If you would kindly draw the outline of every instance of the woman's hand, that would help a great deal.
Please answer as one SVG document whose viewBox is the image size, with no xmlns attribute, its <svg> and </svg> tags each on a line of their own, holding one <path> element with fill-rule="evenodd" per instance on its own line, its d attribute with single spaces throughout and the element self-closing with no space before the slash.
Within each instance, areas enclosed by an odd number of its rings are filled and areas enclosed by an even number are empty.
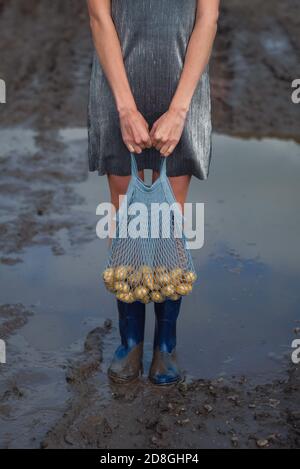
<svg viewBox="0 0 300 469">
<path fill-rule="evenodd" d="M 119 111 L 120 122 L 120 126 L 123 140 L 125 144 L 130 152 L 140 154 L 144 148 L 149 148 L 152 146 L 151 140 L 149 132 L 149 126 L 147 122 L 142 115 L 137 109 L 132 109 L 130 110 Z"/>
<path fill-rule="evenodd" d="M 152 141 L 152 145 L 159 151 L 160 151 L 161 155 L 166 157 L 170 155 L 174 150 L 178 143 L 182 135 L 185 123 L 187 111 L 170 108 L 169 110 L 162 115 L 154 124 L 150 132 L 150 136 Z"/>
</svg>

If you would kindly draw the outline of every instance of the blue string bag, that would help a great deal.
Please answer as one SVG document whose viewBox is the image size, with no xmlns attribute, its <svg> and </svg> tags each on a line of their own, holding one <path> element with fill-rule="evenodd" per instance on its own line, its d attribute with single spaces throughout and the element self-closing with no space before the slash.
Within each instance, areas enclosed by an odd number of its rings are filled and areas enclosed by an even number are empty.
<svg viewBox="0 0 300 469">
<path fill-rule="evenodd" d="M 162 302 L 167 299 L 176 300 L 192 291 L 193 285 L 197 278 L 190 253 L 186 246 L 187 242 L 183 232 L 183 216 L 175 197 L 166 174 L 166 158 L 162 159 L 159 178 L 150 186 L 144 183 L 139 177 L 135 156 L 131 153 L 131 171 L 132 175 L 126 195 L 123 199 L 115 218 L 116 225 L 115 232 L 111 245 L 107 265 L 103 274 L 103 278 L 106 288 L 120 300 L 129 303 L 140 301 L 144 303 L 155 302 Z"/>
</svg>

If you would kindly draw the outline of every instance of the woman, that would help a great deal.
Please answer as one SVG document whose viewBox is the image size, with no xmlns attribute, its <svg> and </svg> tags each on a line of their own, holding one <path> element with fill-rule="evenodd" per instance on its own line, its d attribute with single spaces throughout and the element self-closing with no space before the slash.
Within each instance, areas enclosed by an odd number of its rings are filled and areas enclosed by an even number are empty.
<svg viewBox="0 0 300 469">
<path fill-rule="evenodd" d="M 98 171 L 99 175 L 107 174 L 113 204 L 118 208 L 120 196 L 126 193 L 130 177 L 130 153 L 136 153 L 139 176 L 143 179 L 143 169 L 153 169 L 153 183 L 158 176 L 161 156 L 167 157 L 167 173 L 176 199 L 183 208 L 192 175 L 202 180 L 207 178 L 211 154 L 210 92 L 209 88 L 208 63 L 217 29 L 219 0 L 88 0 L 91 27 L 95 48 L 91 80 L 88 113 L 89 147 L 89 162 L 91 171 Z M 128 382 L 139 376 L 143 368 L 142 361 L 145 319 L 145 305 L 139 302 L 128 304 L 118 301 L 119 323 L 121 344 L 116 351 L 108 371 L 110 378 L 118 382 Z M 168 300 L 155 306 L 156 319 L 153 356 L 149 377 L 154 384 L 163 385 L 177 382 L 182 378 L 176 360 L 176 322 L 182 300 Z"/>
</svg>

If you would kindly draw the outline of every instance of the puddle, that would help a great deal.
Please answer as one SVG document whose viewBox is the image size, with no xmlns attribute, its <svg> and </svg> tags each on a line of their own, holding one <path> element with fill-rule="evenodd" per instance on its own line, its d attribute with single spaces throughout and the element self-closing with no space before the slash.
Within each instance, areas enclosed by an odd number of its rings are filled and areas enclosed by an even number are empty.
<svg viewBox="0 0 300 469">
<path fill-rule="evenodd" d="M 205 244 L 201 250 L 192 252 L 201 282 L 191 296 L 184 299 L 179 323 L 178 346 L 182 363 L 187 372 L 196 376 L 210 377 L 227 373 L 258 374 L 278 370 L 278 364 L 274 357 L 289 352 L 295 326 L 299 296 L 298 287 L 300 256 L 298 245 L 300 234 L 299 207 L 300 150 L 296 143 L 272 140 L 242 140 L 216 135 L 214 139 L 214 153 L 209 180 L 204 182 L 192 179 L 189 200 L 205 202 Z M 101 285 L 100 274 L 106 259 L 107 241 L 95 238 L 92 242 L 74 246 L 69 242 L 65 232 L 61 231 L 59 236 L 66 255 L 54 256 L 48 247 L 42 246 L 27 249 L 23 257 L 23 263 L 7 267 L 1 277 L 2 288 L 1 303 L 19 302 L 26 305 L 35 304 L 38 311 L 22 332 L 30 343 L 43 350 L 55 350 L 67 347 L 84 336 L 83 325 L 88 317 L 95 324 L 108 317 L 116 321 L 116 313 L 113 298 Z M 92 173 L 87 180 L 76 185 L 76 192 L 85 199 L 85 204 L 78 206 L 78 211 L 87 213 L 91 231 L 95 229 L 97 221 L 95 210 L 100 200 L 108 200 L 107 180 Z M 148 306 L 146 356 L 151 356 L 153 318 L 152 307 Z M 85 129 L 67 129 L 59 134 L 62 139 L 77 141 L 85 137 Z"/>
<path fill-rule="evenodd" d="M 272 140 L 242 140 L 215 134 L 214 139 L 214 155 L 209 179 L 203 183 L 193 178 L 188 201 L 205 202 L 205 245 L 200 251 L 191 251 L 201 282 L 192 295 L 184 299 L 178 326 L 178 353 L 181 364 L 189 377 L 206 378 L 236 374 L 261 379 L 273 377 L 281 372 L 284 357 L 291 353 L 291 344 L 299 315 L 299 276 L 300 254 L 298 243 L 300 236 L 299 202 L 300 148 L 294 142 Z M 107 242 L 94 237 L 90 242 L 72 243 L 65 228 L 57 233 L 64 255 L 54 255 L 50 247 L 42 245 L 25 248 L 22 256 L 23 262 L 12 266 L 1 266 L 1 303 L 21 303 L 32 307 L 35 312 L 28 322 L 10 341 L 8 360 L 12 349 L 12 366 L 8 373 L 13 376 L 32 369 L 42 377 L 39 384 L 28 384 L 27 392 L 36 400 L 36 414 L 50 414 L 49 421 L 56 416 L 55 405 L 66 398 L 65 369 L 68 359 L 81 350 L 86 335 L 93 328 L 102 324 L 106 318 L 111 318 L 115 327 L 105 343 L 103 370 L 104 373 L 118 340 L 116 307 L 113 298 L 104 288 L 101 282 L 101 272 L 105 263 Z M 88 179 L 73 186 L 83 204 L 74 205 L 72 212 L 79 219 L 84 214 L 89 232 L 95 232 L 97 220 L 95 211 L 99 201 L 108 201 L 108 186 L 105 178 L 90 173 Z M 58 136 L 84 159 L 85 134 L 84 129 L 65 129 Z M 154 319 L 153 308 L 148 306 L 145 353 L 147 371 L 151 358 Z M 25 416 L 21 406 L 18 412 L 18 422 L 25 420 L 33 407 L 27 408 Z M 109 395 L 108 385 L 104 377 L 102 382 Z M 50 392 L 56 397 L 46 404 Z M 17 356 L 22 356 L 22 363 L 18 364 Z"/>
<path fill-rule="evenodd" d="M 13 128 L 6 128 L 0 129 L 0 143 L 1 141 L 0 150 L 0 158 L 4 156 L 8 156 L 12 151 L 16 151 L 23 152 L 23 154 L 36 152 L 38 147 L 35 140 L 38 133 L 30 129 L 26 129 L 19 127 L 15 127 Z"/>
<path fill-rule="evenodd" d="M 80 141 L 87 138 L 87 128 L 75 127 L 73 128 L 69 128 L 61 129 L 59 132 L 59 137 L 66 143 L 70 143 L 78 141 Z"/>
</svg>

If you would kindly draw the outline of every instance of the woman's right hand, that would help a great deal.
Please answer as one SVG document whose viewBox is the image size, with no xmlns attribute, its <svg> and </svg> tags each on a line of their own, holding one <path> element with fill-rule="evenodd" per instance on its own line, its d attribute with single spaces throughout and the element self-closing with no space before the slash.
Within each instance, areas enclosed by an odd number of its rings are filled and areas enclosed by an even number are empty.
<svg viewBox="0 0 300 469">
<path fill-rule="evenodd" d="M 128 149 L 132 153 L 136 153 L 140 154 L 144 148 L 151 148 L 152 144 L 150 135 L 149 130 L 149 126 L 147 122 L 142 115 L 137 109 L 131 109 L 129 110 L 119 111 L 120 125 L 123 140 Z"/>
</svg>

